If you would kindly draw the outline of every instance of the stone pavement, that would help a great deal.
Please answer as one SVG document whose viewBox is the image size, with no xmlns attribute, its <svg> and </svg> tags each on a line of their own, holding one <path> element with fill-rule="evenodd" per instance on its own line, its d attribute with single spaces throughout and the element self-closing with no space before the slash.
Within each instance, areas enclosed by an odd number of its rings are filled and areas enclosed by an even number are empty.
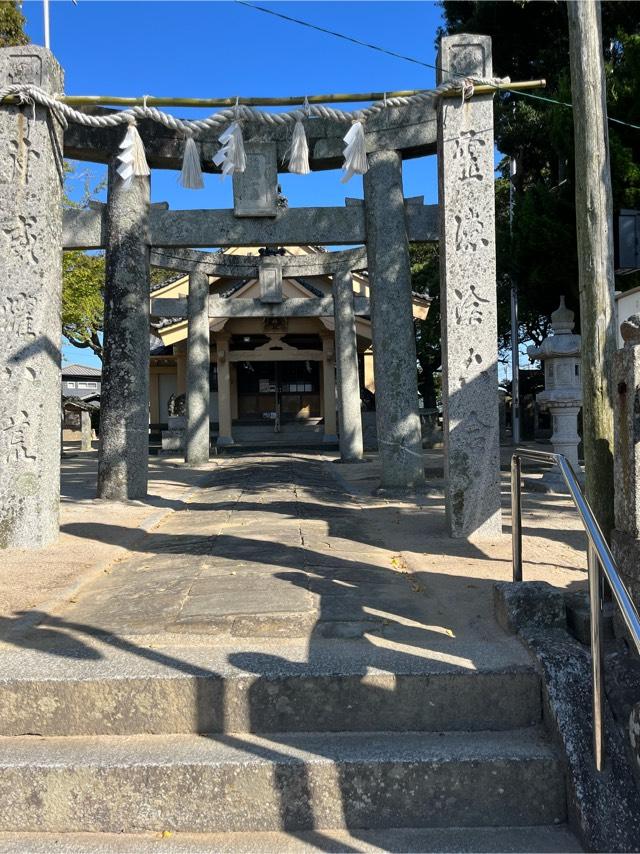
<svg viewBox="0 0 640 854">
<path fill-rule="evenodd" d="M 541 681 L 523 645 L 499 628 L 493 617 L 493 581 L 510 577 L 509 538 L 475 544 L 449 539 L 445 528 L 441 484 L 433 479 L 417 503 L 371 494 L 376 463 L 340 467 L 319 453 L 224 456 L 200 475 L 205 481 L 157 525 L 131 542 L 121 558 L 56 607 L 33 612 L 33 625 L 7 635 L 0 647 L 3 663 L 0 690 L 0 850 L 39 851 L 210 851 L 345 851 L 580 850 L 567 825 L 564 766 L 543 725 Z M 584 555 L 562 499 L 553 513 L 538 495 L 528 505 L 525 573 L 569 588 L 582 584 Z M 94 510 L 90 520 L 66 522 L 64 535 L 112 546 L 127 528 Z"/>
<path fill-rule="evenodd" d="M 510 577 L 510 543 L 507 536 L 479 544 L 451 539 L 446 535 L 441 490 L 433 480 L 418 503 L 390 499 L 370 494 L 376 477 L 375 464 L 338 466 L 320 455 L 300 453 L 224 457 L 212 471 L 202 474 L 206 482 L 157 527 L 129 546 L 130 553 L 82 589 L 54 615 L 58 620 L 89 627 L 94 634 L 137 638 L 137 642 L 178 643 L 246 638 L 373 638 L 372 643 L 406 644 L 414 652 L 432 644 L 503 640 L 492 616 L 492 582 Z M 535 496 L 528 499 L 524 546 L 526 578 L 542 578 L 563 587 L 578 588 L 584 583 L 584 558 L 577 520 L 567 512 L 567 501 L 559 497 Z M 110 544 L 120 543 L 125 528 L 94 514 L 91 521 L 66 523 L 65 534 Z"/>
<path fill-rule="evenodd" d="M 207 475 L 207 471 L 187 468 L 177 459 L 151 457 L 149 463 L 149 492 L 145 501 L 104 501 L 96 499 L 97 451 L 79 452 L 79 443 L 65 443 L 65 453 L 61 465 L 61 504 L 60 511 L 61 531 L 57 541 L 45 549 L 37 551 L 14 548 L 3 551 L 0 563 L 0 637 L 24 620 L 19 614 L 36 607 L 50 610 L 54 602 L 69 599 L 74 588 L 128 556 L 130 548 L 174 510 L 183 506 L 191 492 Z M 98 520 L 103 531 L 110 527 L 118 536 L 97 538 L 90 536 Z M 216 461 L 212 460 L 208 468 L 215 469 Z"/>
</svg>

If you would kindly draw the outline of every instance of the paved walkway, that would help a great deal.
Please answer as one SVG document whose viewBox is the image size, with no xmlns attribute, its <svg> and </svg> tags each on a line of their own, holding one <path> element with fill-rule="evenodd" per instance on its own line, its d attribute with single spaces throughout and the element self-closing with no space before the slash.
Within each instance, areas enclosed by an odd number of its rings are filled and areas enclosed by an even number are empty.
<svg viewBox="0 0 640 854">
<path fill-rule="evenodd" d="M 419 657 L 439 650 L 464 660 L 473 660 L 473 644 L 508 642 L 493 619 L 492 592 L 494 581 L 510 578 L 510 542 L 507 536 L 482 545 L 453 540 L 446 535 L 441 487 L 434 483 L 419 503 L 387 500 L 370 494 L 373 465 L 339 466 L 319 455 L 299 453 L 228 457 L 203 475 L 205 483 L 153 530 L 129 545 L 129 554 L 82 587 L 72 599 L 45 616 L 37 636 L 50 643 L 41 627 L 51 624 L 94 637 L 112 636 L 154 646 L 212 644 L 237 647 L 239 641 L 297 642 L 311 658 L 314 646 L 325 640 L 367 638 L 367 646 L 394 648 Z M 525 532 L 526 575 L 573 589 L 584 584 L 584 559 L 577 521 L 568 513 L 564 499 L 536 495 L 529 499 L 529 527 Z M 94 513 L 91 521 L 66 523 L 64 535 L 86 538 L 108 544 L 119 543 L 128 529 Z"/>
</svg>

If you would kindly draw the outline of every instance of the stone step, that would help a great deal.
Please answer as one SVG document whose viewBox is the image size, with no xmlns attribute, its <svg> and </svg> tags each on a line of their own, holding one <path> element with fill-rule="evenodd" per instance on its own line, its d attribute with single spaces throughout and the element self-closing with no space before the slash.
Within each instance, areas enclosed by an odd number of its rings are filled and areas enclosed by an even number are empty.
<svg viewBox="0 0 640 854">
<path fill-rule="evenodd" d="M 55 736 L 270 732 L 322 732 L 501 730 L 534 725 L 541 721 L 540 678 L 530 666 L 515 665 L 502 669 L 469 669 L 425 661 L 417 672 L 384 672 L 347 660 L 314 664 L 281 660 L 260 653 L 236 654 L 237 670 L 227 666 L 222 672 L 176 660 L 172 667 L 149 668 L 121 658 L 97 672 L 94 659 L 72 668 L 68 663 L 45 663 L 46 673 L 8 677 L 0 681 L 0 736 L 40 735 Z"/>
<path fill-rule="evenodd" d="M 21 737 L 0 740 L 0 831 L 135 833 L 145 831 L 219 832 L 240 831 L 316 830 L 324 828 L 451 827 L 547 825 L 566 822 L 565 782 L 561 762 L 540 728 L 503 732 L 451 733 L 291 734 L 266 737 L 244 734 L 217 737 L 165 736 L 54 738 Z"/>
<path fill-rule="evenodd" d="M 306 854 L 310 852 L 402 852 L 416 854 L 435 852 L 535 852 L 542 854 L 583 851 L 582 847 L 565 824 L 551 826 L 435 828 L 397 828 L 378 830 L 346 830 L 311 831 L 292 833 L 278 832 L 183 834 L 162 833 L 146 834 L 0 834 L 0 850 L 5 854 L 49 854 L 53 851 L 69 854 L 151 854 L 158 851 L 168 854 L 289 854 Z"/>
</svg>

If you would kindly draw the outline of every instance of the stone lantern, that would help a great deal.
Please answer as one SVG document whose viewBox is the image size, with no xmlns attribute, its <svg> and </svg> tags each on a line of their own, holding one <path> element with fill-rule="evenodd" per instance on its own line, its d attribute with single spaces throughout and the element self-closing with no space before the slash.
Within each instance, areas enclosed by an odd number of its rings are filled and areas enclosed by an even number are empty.
<svg viewBox="0 0 640 854">
<path fill-rule="evenodd" d="M 554 451 L 565 456 L 579 476 L 581 472 L 578 457 L 578 447 L 580 440 L 577 428 L 578 416 L 582 403 L 582 389 L 580 359 L 581 336 L 573 334 L 574 322 L 574 313 L 565 306 L 565 297 L 561 295 L 559 308 L 551 315 L 552 334 L 546 337 L 539 347 L 530 346 L 527 351 L 531 359 L 543 360 L 545 373 L 545 390 L 537 396 L 538 403 L 551 414 L 553 432 L 551 438 Z M 566 491 L 563 478 L 555 467 L 544 474 L 542 483 L 551 491 Z"/>
</svg>

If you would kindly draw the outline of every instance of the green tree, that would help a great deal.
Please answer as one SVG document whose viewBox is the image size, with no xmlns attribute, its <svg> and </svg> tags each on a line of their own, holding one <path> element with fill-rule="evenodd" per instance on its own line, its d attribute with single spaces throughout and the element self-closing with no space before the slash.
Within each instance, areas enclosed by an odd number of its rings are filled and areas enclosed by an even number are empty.
<svg viewBox="0 0 640 854">
<path fill-rule="evenodd" d="M 0 48 L 7 47 L 25 45 L 29 43 L 29 39 L 24 31 L 25 19 L 20 10 L 19 4 L 13 0 L 0 0 Z"/>
<path fill-rule="evenodd" d="M 576 249 L 573 144 L 573 121 L 571 109 L 506 91 L 495 98 L 495 132 L 497 148 L 506 156 L 499 169 L 504 180 L 496 182 L 499 318 L 500 345 L 503 350 L 510 344 L 508 289 L 514 277 L 519 289 L 520 339 L 538 341 L 546 334 L 549 314 L 555 309 L 562 293 L 579 320 L 578 278 Z M 564 2 L 457 2 L 442 0 L 444 25 L 439 35 L 464 32 L 489 34 L 492 38 L 494 73 L 516 80 L 546 78 L 547 88 L 536 94 L 566 102 L 571 100 L 570 86 L 567 15 Z M 602 4 L 604 53 L 607 67 L 609 115 L 640 125 L 640 35 L 640 4 L 610 1 Z M 640 133 L 631 128 L 611 122 L 609 129 L 614 208 L 640 206 Z M 508 157 L 515 157 L 518 166 L 512 240 L 508 228 Z M 616 286 L 623 289 L 634 282 L 621 278 Z"/>
<path fill-rule="evenodd" d="M 63 252 L 62 323 L 62 334 L 73 346 L 83 349 L 89 349 L 102 359 L 102 339 L 104 307 L 104 288 L 105 266 L 103 253 L 91 254 L 76 250 Z M 66 208 L 84 208 L 104 188 L 104 181 L 97 183 L 91 170 L 79 171 L 78 164 L 65 161 L 65 190 L 62 204 Z"/>
<path fill-rule="evenodd" d="M 104 316 L 105 260 L 104 253 L 89 253 L 78 250 L 70 250 L 63 253 L 62 324 L 62 334 L 72 345 L 81 349 L 89 349 L 102 360 L 102 339 Z M 105 181 L 98 181 L 91 170 L 79 171 L 79 164 L 66 161 L 65 166 L 65 189 L 63 204 L 65 208 L 84 209 L 104 189 Z M 174 277 L 171 271 L 151 267 L 150 279 L 153 286 L 160 286 Z"/>
<path fill-rule="evenodd" d="M 62 332 L 63 336 L 75 347 L 91 350 L 102 359 L 102 344 L 101 335 L 103 328 L 104 306 L 104 255 L 89 255 L 79 250 L 63 252 Z"/>
</svg>

